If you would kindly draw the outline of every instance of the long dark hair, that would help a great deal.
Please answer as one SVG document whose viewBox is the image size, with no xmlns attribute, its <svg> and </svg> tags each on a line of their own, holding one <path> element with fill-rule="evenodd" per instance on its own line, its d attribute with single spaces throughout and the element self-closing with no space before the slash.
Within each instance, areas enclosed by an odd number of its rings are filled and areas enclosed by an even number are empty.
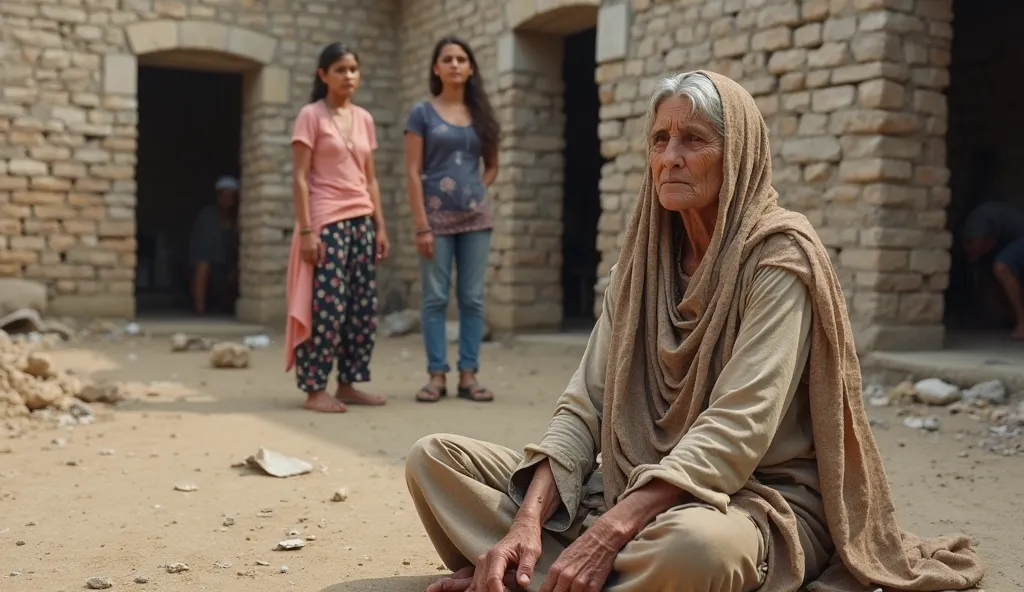
<svg viewBox="0 0 1024 592">
<path fill-rule="evenodd" d="M 321 78 L 319 72 L 322 71 L 327 72 L 333 64 L 347 55 L 351 55 L 359 64 L 360 60 L 358 54 L 348 46 L 340 42 L 334 42 L 324 47 L 319 56 L 318 61 L 318 69 L 314 74 L 314 78 L 309 102 L 314 103 L 323 99 L 328 95 L 328 88 Z"/>
<path fill-rule="evenodd" d="M 484 89 L 484 84 L 473 52 L 468 44 L 463 40 L 453 36 L 448 36 L 439 40 L 435 46 L 429 69 L 429 88 L 432 95 L 437 96 L 441 94 L 443 86 L 441 79 L 433 70 L 443 48 L 448 45 L 457 45 L 466 53 L 473 71 L 472 75 L 466 79 L 464 93 L 464 103 L 470 113 L 473 125 L 480 139 L 483 155 L 488 159 L 496 156 L 500 139 L 500 127 L 495 113 Z"/>
</svg>

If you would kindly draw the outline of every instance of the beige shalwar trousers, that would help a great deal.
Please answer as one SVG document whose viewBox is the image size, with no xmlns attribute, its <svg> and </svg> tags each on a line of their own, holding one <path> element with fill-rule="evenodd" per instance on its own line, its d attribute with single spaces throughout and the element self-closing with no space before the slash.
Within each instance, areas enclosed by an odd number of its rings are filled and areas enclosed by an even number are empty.
<svg viewBox="0 0 1024 592">
<path fill-rule="evenodd" d="M 498 445 L 456 435 L 441 434 L 423 437 L 411 449 L 406 466 L 407 483 L 418 513 L 428 535 L 445 565 L 454 572 L 467 567 L 496 544 L 508 532 L 519 506 L 507 494 L 510 478 L 523 459 L 522 454 Z M 750 517 L 741 510 L 730 508 L 727 514 L 701 504 L 689 504 L 674 508 L 662 514 L 621 550 L 615 560 L 613 573 L 605 588 L 609 592 L 749 592 L 759 587 L 766 564 L 767 551 L 763 535 Z M 561 552 L 586 530 L 581 516 L 566 533 L 543 532 L 542 551 L 529 592 L 538 590 L 549 568 Z"/>
</svg>

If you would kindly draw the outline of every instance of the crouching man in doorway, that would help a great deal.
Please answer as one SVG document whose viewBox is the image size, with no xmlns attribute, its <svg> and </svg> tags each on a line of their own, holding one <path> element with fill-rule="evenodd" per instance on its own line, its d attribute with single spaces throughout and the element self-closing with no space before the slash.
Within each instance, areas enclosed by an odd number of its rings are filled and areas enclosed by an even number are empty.
<svg viewBox="0 0 1024 592">
<path fill-rule="evenodd" d="M 1004 202 L 990 201 L 977 206 L 968 216 L 964 228 L 964 248 L 970 261 L 975 264 L 994 253 L 994 260 L 992 270 L 1008 299 L 1015 318 L 1015 325 L 1010 337 L 1015 340 L 1024 340 L 1024 266 L 1024 207 Z"/>
<path fill-rule="evenodd" d="M 218 312 L 232 313 L 238 290 L 238 238 L 237 221 L 239 181 L 232 176 L 221 176 L 215 184 L 216 202 L 205 206 L 196 217 L 190 237 L 189 258 L 191 273 L 191 293 L 194 311 L 198 314 L 204 314 L 210 306 Z"/>
</svg>

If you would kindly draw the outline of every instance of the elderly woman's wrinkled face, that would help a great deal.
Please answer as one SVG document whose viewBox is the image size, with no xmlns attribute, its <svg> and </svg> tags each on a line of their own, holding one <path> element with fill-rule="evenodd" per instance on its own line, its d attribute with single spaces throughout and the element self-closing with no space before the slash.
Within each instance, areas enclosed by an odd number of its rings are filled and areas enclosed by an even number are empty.
<svg viewBox="0 0 1024 592">
<path fill-rule="evenodd" d="M 654 187 L 662 206 L 669 211 L 680 211 L 705 208 L 716 204 L 723 181 L 723 142 L 713 124 L 699 117 L 687 97 L 672 97 L 662 101 L 657 110 L 651 132 L 649 159 Z"/>
</svg>

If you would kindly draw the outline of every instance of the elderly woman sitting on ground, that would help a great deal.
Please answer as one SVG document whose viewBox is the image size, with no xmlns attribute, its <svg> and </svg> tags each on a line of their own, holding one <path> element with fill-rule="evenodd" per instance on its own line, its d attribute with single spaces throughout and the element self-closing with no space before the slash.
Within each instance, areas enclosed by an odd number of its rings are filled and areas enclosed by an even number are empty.
<svg viewBox="0 0 1024 592">
<path fill-rule="evenodd" d="M 826 251 L 804 216 L 779 208 L 772 180 L 767 128 L 751 96 L 738 84 L 717 74 L 696 71 L 668 78 L 656 88 L 647 117 L 649 168 L 604 299 L 604 308 L 576 374 L 571 380 L 540 443 L 528 446 L 525 454 L 453 434 L 423 437 L 407 457 L 407 482 L 424 527 L 445 564 L 457 573 L 428 587 L 429 591 L 497 592 L 518 586 L 544 592 L 744 592 L 760 588 L 768 592 L 907 590 L 931 591 L 970 588 L 981 580 L 984 571 L 966 536 L 921 539 L 898 528 L 890 490 L 862 403 L 861 378 L 843 294 Z"/>
</svg>

